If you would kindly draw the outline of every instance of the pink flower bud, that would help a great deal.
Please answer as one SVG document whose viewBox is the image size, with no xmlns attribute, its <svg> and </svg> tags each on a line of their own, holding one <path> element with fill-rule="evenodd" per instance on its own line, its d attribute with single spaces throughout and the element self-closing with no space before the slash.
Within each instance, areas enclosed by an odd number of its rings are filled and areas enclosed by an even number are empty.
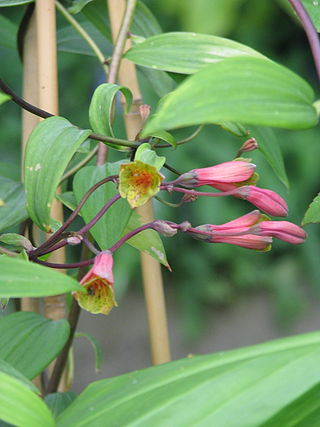
<svg viewBox="0 0 320 427">
<path fill-rule="evenodd" d="M 254 173 L 256 167 L 255 165 L 244 160 L 235 160 L 233 161 L 225 162 L 211 167 L 192 170 L 180 176 L 176 182 L 182 185 L 193 187 L 198 187 L 204 185 L 211 185 L 215 188 L 215 184 L 222 184 L 239 183 L 249 180 Z"/>
<path fill-rule="evenodd" d="M 258 144 L 255 138 L 251 138 L 244 142 L 239 151 L 237 156 L 239 156 L 243 153 L 245 152 L 249 152 L 254 150 L 258 148 Z"/>
<path fill-rule="evenodd" d="M 113 260 L 111 252 L 105 250 L 95 257 L 94 264 L 87 274 L 83 277 L 80 283 L 86 290 L 86 292 L 73 292 L 74 296 L 82 308 L 92 313 L 97 314 L 97 313 L 108 314 L 113 306 L 118 306 L 114 298 L 114 293 L 113 284 L 114 282 L 112 269 L 113 265 Z"/>
<path fill-rule="evenodd" d="M 239 246 L 244 248 L 251 249 L 259 251 L 267 251 L 271 249 L 272 239 L 271 237 L 258 236 L 250 234 L 245 235 L 235 236 L 224 236 L 214 235 L 211 240 L 212 243 L 227 243 Z"/>
<path fill-rule="evenodd" d="M 240 160 L 231 161 L 222 163 L 217 165 L 206 168 L 198 169 L 194 169 L 192 172 L 196 174 L 197 181 L 197 186 L 214 184 L 217 183 L 237 183 L 245 181 L 249 179 L 253 174 L 255 170 L 256 166 L 253 164 L 246 161 Z"/>
<path fill-rule="evenodd" d="M 227 225 L 242 218 L 243 217 L 238 218 L 238 219 L 222 225 L 215 225 L 207 224 L 194 228 L 191 234 L 194 238 L 212 243 L 226 243 L 250 249 L 261 251 L 267 251 L 271 249 L 272 237 L 249 234 L 243 234 L 237 235 L 237 233 L 245 233 L 249 228 L 241 225 L 240 224 L 239 228 L 235 227 L 232 229 L 232 227 Z M 255 221 L 254 215 L 250 218 Z M 255 213 L 258 211 L 252 211 Z M 196 232 L 197 229 L 199 233 Z M 252 213 L 248 215 L 254 214 Z"/>
<path fill-rule="evenodd" d="M 143 124 L 146 121 L 149 116 L 151 108 L 150 105 L 146 104 L 143 104 L 139 106 L 139 111 Z"/>
<path fill-rule="evenodd" d="M 250 232 L 251 232 L 260 236 L 271 236 L 292 244 L 303 244 L 307 236 L 304 230 L 300 227 L 290 222 L 286 221 L 262 221 L 254 227 Z"/>
<path fill-rule="evenodd" d="M 253 186 L 243 186 L 238 189 L 234 195 L 248 201 L 254 205 L 258 208 L 270 215 L 275 216 L 279 216 L 283 217 L 288 215 L 288 208 L 286 203 L 284 199 L 279 195 L 273 191 Z"/>
</svg>

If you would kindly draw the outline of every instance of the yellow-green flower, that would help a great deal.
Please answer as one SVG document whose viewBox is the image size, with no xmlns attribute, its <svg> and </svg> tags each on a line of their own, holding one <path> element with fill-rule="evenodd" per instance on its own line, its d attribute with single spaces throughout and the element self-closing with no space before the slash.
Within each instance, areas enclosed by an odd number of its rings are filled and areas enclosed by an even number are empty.
<svg viewBox="0 0 320 427">
<path fill-rule="evenodd" d="M 163 179 L 163 177 L 154 166 L 142 162 L 137 159 L 133 162 L 121 165 L 119 176 L 119 190 L 121 197 L 126 198 L 131 207 L 134 208 L 144 204 L 160 190 L 160 185 Z"/>
</svg>

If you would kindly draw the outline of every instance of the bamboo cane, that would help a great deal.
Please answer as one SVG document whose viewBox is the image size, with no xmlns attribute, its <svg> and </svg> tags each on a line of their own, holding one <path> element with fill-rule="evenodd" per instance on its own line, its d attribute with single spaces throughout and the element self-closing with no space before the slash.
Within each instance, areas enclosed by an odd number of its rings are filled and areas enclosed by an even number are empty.
<svg viewBox="0 0 320 427">
<path fill-rule="evenodd" d="M 151 357 L 153 365 L 164 363 L 170 361 L 170 349 L 163 286 L 160 265 L 155 259 L 145 253 L 141 253 L 141 263 L 149 329 L 151 353 Z M 128 87 L 131 91 L 133 95 L 133 102 L 129 113 L 124 116 L 126 131 L 129 139 L 134 139 L 142 127 L 142 120 L 139 111 L 139 107 L 142 103 L 136 72 L 135 65 L 126 59 L 122 59 L 119 70 L 118 77 L 121 85 Z M 125 0 L 108 0 L 108 7 L 113 40 L 116 41 L 120 32 L 124 14 L 126 9 L 126 4 Z M 138 213 L 148 222 L 154 218 L 152 204 L 149 203 L 138 209 Z M 128 39 L 125 44 L 125 51 L 130 47 L 130 43 Z"/>
<path fill-rule="evenodd" d="M 36 0 L 35 7 L 37 38 L 38 77 L 38 107 L 54 114 L 58 114 L 58 86 L 57 63 L 56 40 L 56 17 L 55 4 L 54 0 Z M 58 295 L 44 298 L 45 310 L 46 317 L 57 320 L 65 317 L 65 295 Z M 62 205 L 56 200 L 54 200 L 51 211 L 51 216 L 57 220 L 63 222 L 63 212 Z M 65 254 L 64 249 L 60 249 L 51 254 L 50 261 L 56 263 L 65 263 Z M 59 389 L 60 391 L 64 390 L 64 382 L 62 378 Z"/>
</svg>

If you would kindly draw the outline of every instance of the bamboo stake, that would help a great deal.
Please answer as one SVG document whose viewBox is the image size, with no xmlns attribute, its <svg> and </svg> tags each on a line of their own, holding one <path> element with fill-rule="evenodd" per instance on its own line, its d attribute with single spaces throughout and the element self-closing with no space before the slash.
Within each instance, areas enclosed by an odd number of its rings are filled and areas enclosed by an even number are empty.
<svg viewBox="0 0 320 427">
<path fill-rule="evenodd" d="M 55 4 L 54 0 L 36 0 L 35 8 L 37 35 L 38 73 L 38 107 L 54 114 L 58 114 L 58 85 L 57 64 L 56 41 L 56 17 Z M 65 295 L 58 295 L 44 298 L 46 317 L 57 320 L 65 317 Z M 51 216 L 57 220 L 63 222 L 63 212 L 62 205 L 55 199 L 51 211 Z M 65 250 L 62 248 L 53 253 L 50 258 L 50 261 L 56 263 L 65 263 Z M 64 385 L 62 380 L 60 390 L 64 390 Z"/>
<path fill-rule="evenodd" d="M 23 97 L 31 103 L 37 105 L 38 101 L 38 95 L 37 76 L 38 72 L 37 65 L 37 51 L 36 28 L 34 15 L 32 16 L 25 34 L 23 50 Z M 24 163 L 24 155 L 26 143 L 30 134 L 33 129 L 39 122 L 39 118 L 36 116 L 23 109 L 22 112 L 22 130 L 21 153 L 22 164 L 21 165 L 21 178 L 23 181 L 24 171 L 23 167 Z M 39 300 L 35 298 L 21 298 L 21 310 L 26 311 L 39 312 Z"/>
<path fill-rule="evenodd" d="M 152 363 L 155 365 L 170 361 L 170 351 L 163 286 L 160 265 L 155 259 L 145 253 L 141 253 L 141 263 L 149 329 Z M 125 125 L 128 139 L 134 139 L 141 129 L 143 123 L 139 112 L 139 108 L 142 103 L 141 96 L 136 73 L 135 65 L 126 59 L 122 59 L 118 73 L 120 84 L 129 88 L 133 95 L 133 102 L 129 113 L 124 115 Z M 113 40 L 116 41 L 121 30 L 123 18 L 126 8 L 126 4 L 125 0 L 108 0 L 108 7 Z M 152 221 L 154 217 L 152 204 L 150 203 L 138 209 L 138 213 L 148 222 Z M 130 47 L 130 41 L 127 40 L 123 49 L 126 50 Z"/>
</svg>

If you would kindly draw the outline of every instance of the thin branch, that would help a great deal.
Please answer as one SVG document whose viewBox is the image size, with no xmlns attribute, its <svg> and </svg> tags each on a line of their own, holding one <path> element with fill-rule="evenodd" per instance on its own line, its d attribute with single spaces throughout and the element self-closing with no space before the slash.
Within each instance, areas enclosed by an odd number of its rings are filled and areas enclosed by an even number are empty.
<svg viewBox="0 0 320 427">
<path fill-rule="evenodd" d="M 12 101 L 27 111 L 37 116 L 46 119 L 56 115 L 50 113 L 35 106 L 29 103 L 17 95 L 12 89 L 8 87 L 2 79 L 0 79 L 0 89 L 11 97 Z M 109 137 L 101 135 L 95 133 L 91 133 L 88 138 L 106 143 L 106 144 L 111 143 L 115 145 L 137 148 L 139 145 L 138 143 L 130 141 L 117 138 Z"/>
<path fill-rule="evenodd" d="M 123 244 L 132 237 L 141 232 L 148 229 L 152 229 L 154 224 L 154 221 L 151 222 L 146 224 L 145 224 L 133 230 L 125 235 L 120 239 L 111 247 L 110 246 L 109 251 L 113 253 L 114 252 Z"/>
<path fill-rule="evenodd" d="M 128 0 L 122 23 L 120 29 L 114 49 L 111 61 L 110 67 L 110 71 L 108 81 L 111 83 L 115 83 L 118 73 L 123 51 L 124 49 L 125 43 L 128 37 L 128 33 L 130 25 L 133 15 L 136 4 L 136 0 Z"/>
<path fill-rule="evenodd" d="M 106 183 L 114 180 L 118 175 L 114 175 L 105 178 L 98 182 L 87 191 L 76 208 L 65 222 L 50 238 L 37 248 L 28 255 L 32 256 L 30 257 L 39 256 L 42 250 L 47 249 L 51 246 L 59 241 L 62 234 L 68 227 L 73 221 L 76 217 L 87 200 L 94 191 L 102 185 Z"/>
<path fill-rule="evenodd" d="M 75 263 L 67 263 L 63 264 L 53 263 L 47 261 L 43 261 L 38 259 L 33 260 L 33 262 L 52 268 L 61 269 L 68 269 L 85 267 L 93 264 L 95 258 L 93 258 L 91 259 L 82 261 Z"/>
<path fill-rule="evenodd" d="M 119 32 L 117 40 L 115 44 L 111 60 L 108 79 L 108 83 L 116 83 L 116 81 L 123 52 L 129 29 L 136 3 L 136 0 L 128 0 L 126 8 Z M 100 143 L 99 145 L 96 164 L 99 166 L 104 164 L 106 160 L 107 154 L 107 147 Z"/>
<path fill-rule="evenodd" d="M 316 29 L 304 6 L 303 5 L 300 0 L 289 0 L 289 2 L 299 17 L 302 23 L 304 29 L 306 33 L 311 49 L 316 69 L 318 76 L 320 80 L 320 46 L 319 37 Z"/>
<path fill-rule="evenodd" d="M 190 141 L 200 134 L 204 127 L 204 125 L 200 125 L 192 134 L 185 138 L 178 141 L 177 142 L 176 144 L 177 146 L 182 145 Z M 172 148 L 172 145 L 168 143 L 169 144 L 166 144 L 156 145 L 156 148 Z"/>
<path fill-rule="evenodd" d="M 78 32 L 91 48 L 95 54 L 103 68 L 106 75 L 108 75 L 109 68 L 106 64 L 106 59 L 104 55 L 93 39 L 91 37 L 72 15 L 68 11 L 60 2 L 56 0 L 56 6 L 57 8 L 68 22 L 69 22 L 74 29 Z"/>
</svg>

